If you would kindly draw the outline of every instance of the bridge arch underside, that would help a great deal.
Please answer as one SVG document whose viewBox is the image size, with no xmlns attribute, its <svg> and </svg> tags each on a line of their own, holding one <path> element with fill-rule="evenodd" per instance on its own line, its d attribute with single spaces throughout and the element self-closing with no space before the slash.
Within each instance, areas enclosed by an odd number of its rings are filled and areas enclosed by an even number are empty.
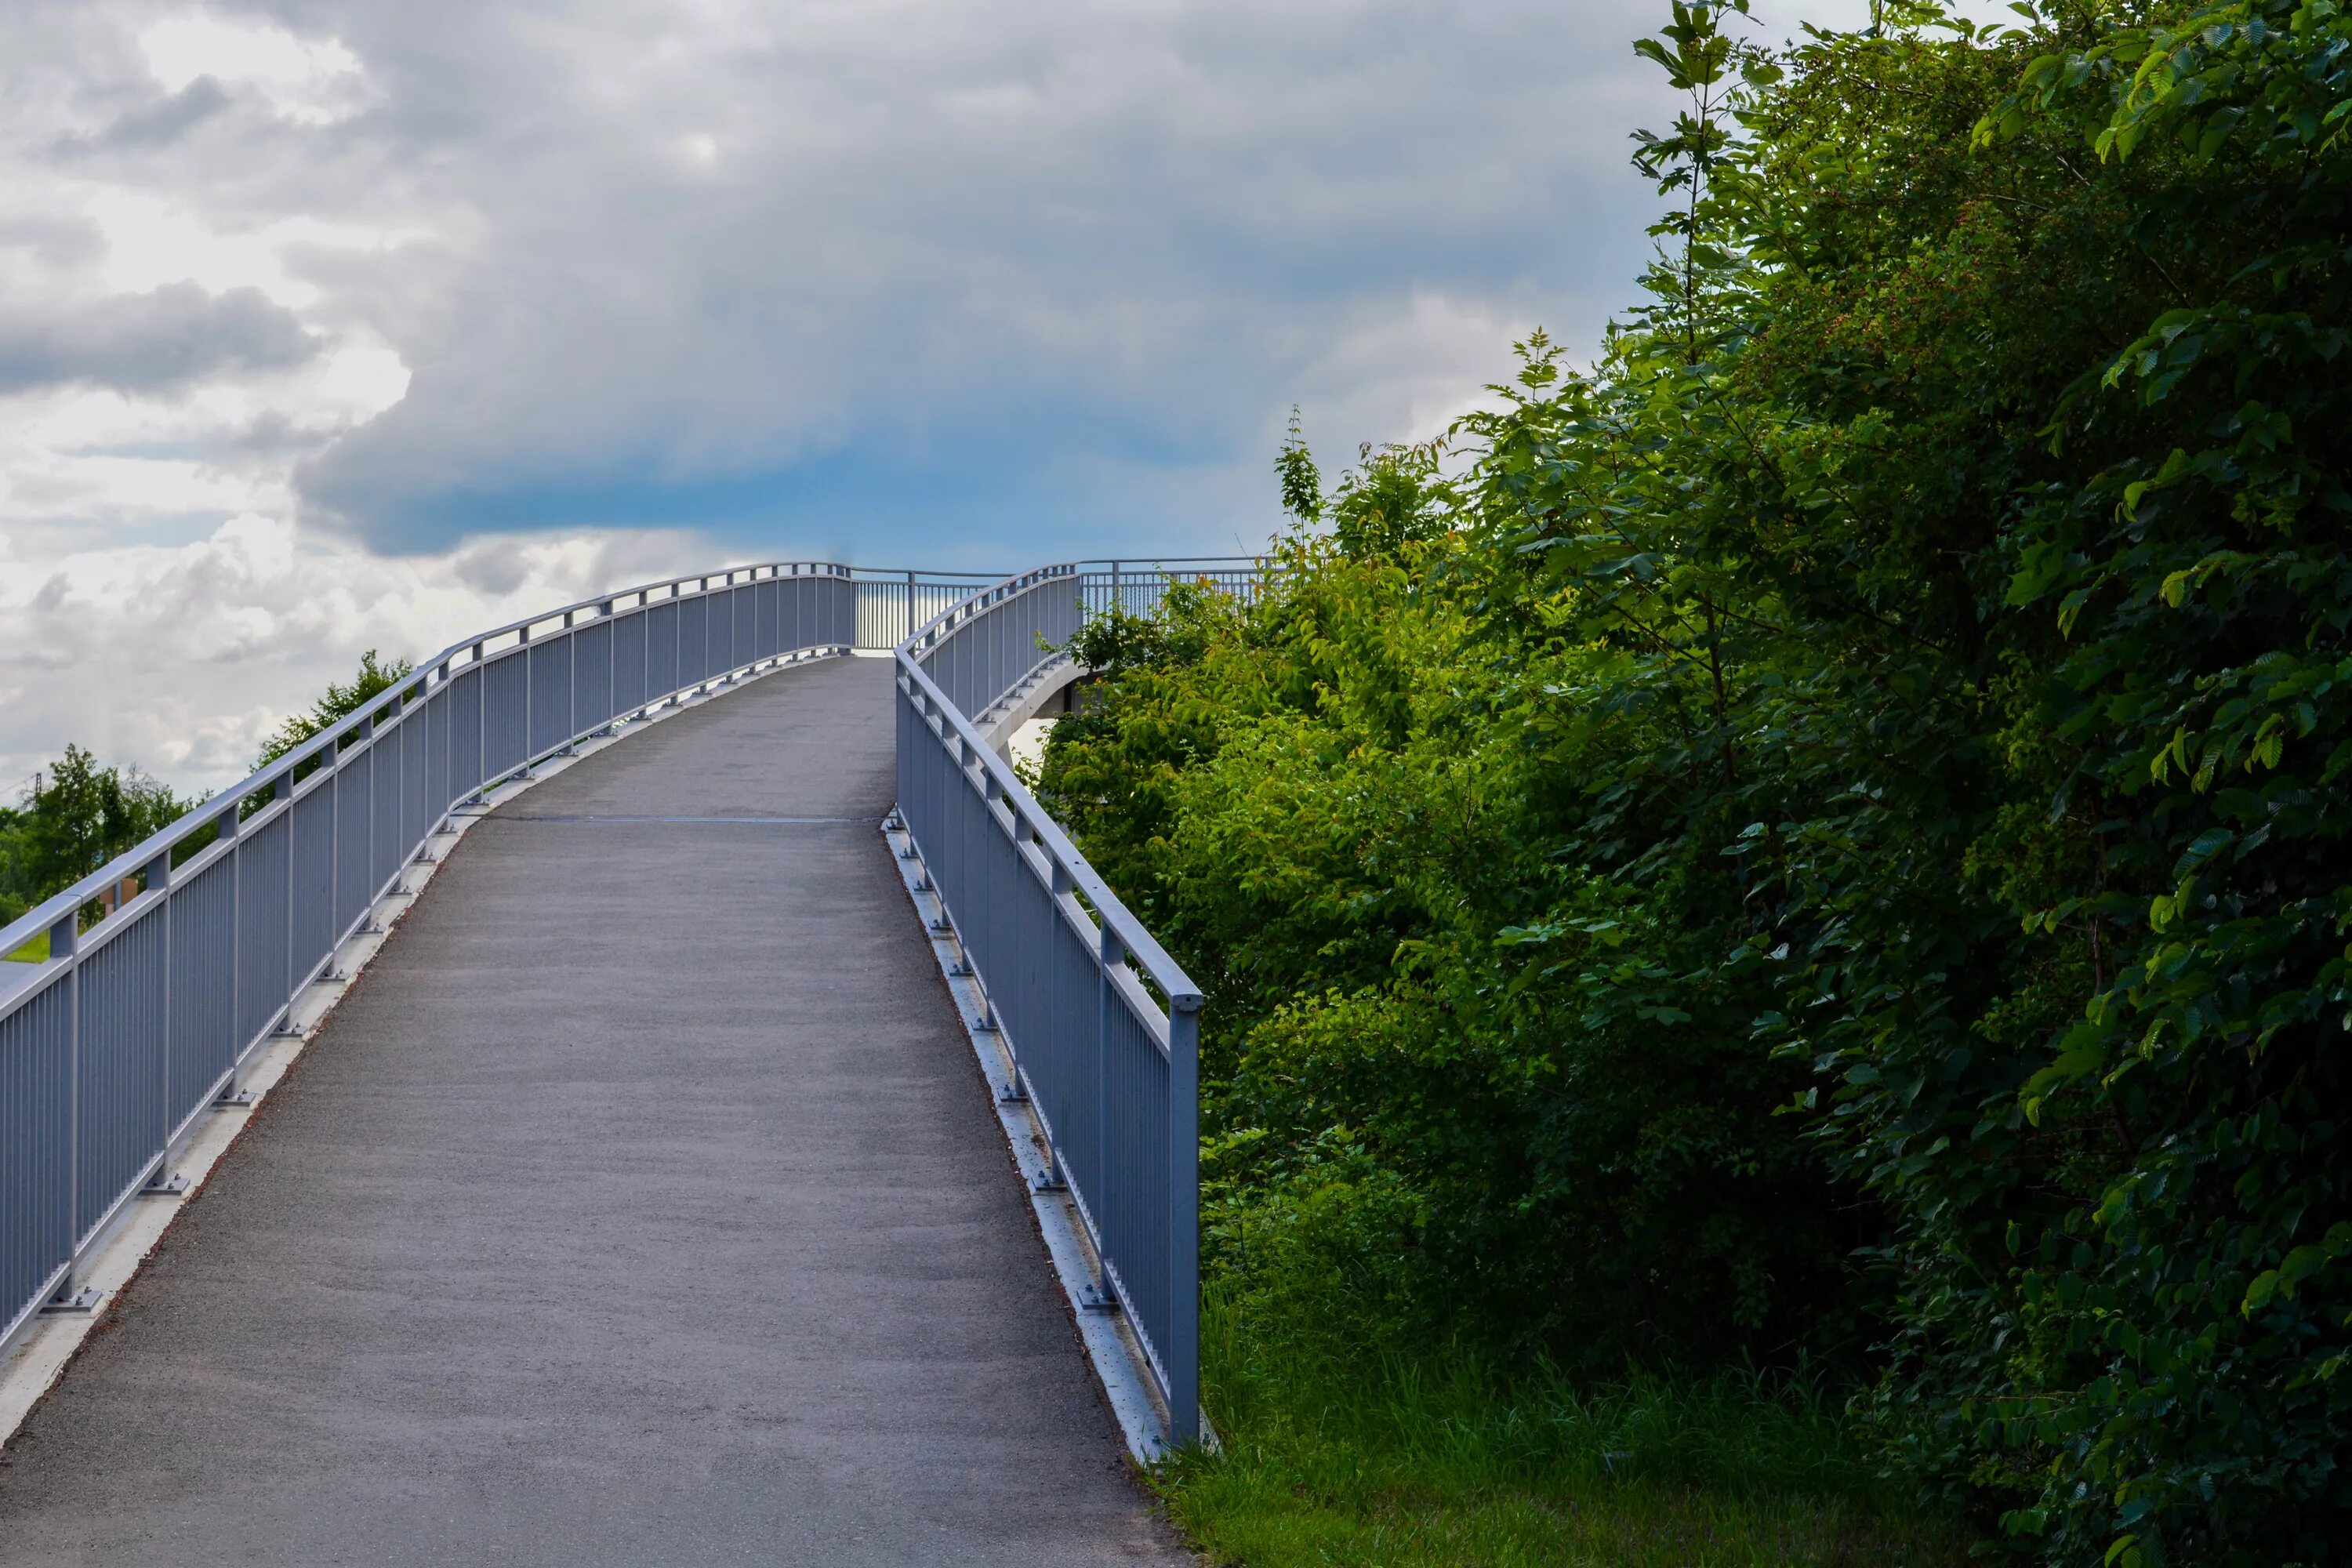
<svg viewBox="0 0 2352 1568">
<path fill-rule="evenodd" d="M 956 1016 L 877 827 L 892 796 L 891 664 L 843 658 L 776 673 L 583 760 L 477 824 L 276 1092 L 0 1464 L 0 1563 L 722 1563 L 1076 1564 L 1185 1561 L 1155 1525 L 1083 1356 Z"/>
</svg>

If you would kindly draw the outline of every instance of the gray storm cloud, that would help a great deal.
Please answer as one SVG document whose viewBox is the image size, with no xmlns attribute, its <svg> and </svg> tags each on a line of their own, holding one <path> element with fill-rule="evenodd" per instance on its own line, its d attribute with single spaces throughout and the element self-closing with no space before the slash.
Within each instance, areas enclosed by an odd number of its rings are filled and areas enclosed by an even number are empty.
<svg viewBox="0 0 2352 1568">
<path fill-rule="evenodd" d="M 380 168 L 400 197 L 472 215 L 440 289 L 383 329 L 416 377 L 406 399 L 303 468 L 300 494 L 379 548 L 437 547 L 466 523 L 438 514 L 441 497 L 757 477 L 887 440 L 898 451 L 985 450 L 992 460 L 1068 475 L 1155 468 L 1194 506 L 1263 512 L 1260 470 L 1293 401 L 1341 446 L 1402 436 L 1436 383 L 1459 403 L 1506 373 L 1512 334 L 1538 323 L 1589 344 L 1646 255 L 1647 193 L 1625 167 L 1626 131 L 1659 112 L 1664 97 L 1629 52 L 1638 19 L 1605 5 L 1504 0 L 1462 8 L 1370 0 L 1270 7 L 1223 0 L 1156 7 L 979 0 L 917 0 L 879 7 L 773 3 L 698 8 L 618 4 L 373 5 L 308 0 L 274 8 L 290 27 L 342 40 L 364 64 L 382 103 L 326 143 L 359 179 Z M 399 296 L 407 256 L 351 262 L 350 287 Z M 1347 384 L 1331 366 L 1361 364 L 1366 342 L 1406 358 Z M 1402 339 L 1396 321 L 1452 325 L 1456 342 Z"/>
<path fill-rule="evenodd" d="M 60 143 L 58 151 L 68 155 L 89 152 L 135 153 L 165 146 L 231 107 L 232 98 L 217 80 L 206 75 L 194 79 L 184 89 L 127 112 L 95 136 L 69 138 Z"/>
<path fill-rule="evenodd" d="M 1674 97 L 1630 47 L 1664 13 L 1602 1 L 1186 0 L 1146 6 L 1067 0 L 737 0 L 707 5 L 623 0 L 26 0 L 13 25 L 16 104 L 54 114 L 34 160 L 162 203 L 236 242 L 309 226 L 331 233 L 271 241 L 280 287 L 311 331 L 384 344 L 411 378 L 391 405 L 303 449 L 284 476 L 307 521 L 384 550 L 445 549 L 477 530 L 599 522 L 599 494 L 677 495 L 690 526 L 693 488 L 783 477 L 830 461 L 835 494 L 964 459 L 1034 475 L 1062 513 L 1266 516 L 1264 466 L 1294 403 L 1327 446 L 1423 436 L 1508 370 L 1511 338 L 1538 324 L 1577 351 L 1632 297 L 1656 197 L 1627 166 L 1628 132 L 1672 116 Z M 66 374 L 126 385 L 147 332 L 158 383 L 300 352 L 285 321 L 229 296 L 10 321 L 8 385 Z M 538 491 L 574 498 L 573 510 L 495 504 Z"/>
<path fill-rule="evenodd" d="M 242 767 L 257 735 L 371 647 L 406 653 L 619 581 L 781 556 L 1003 567 L 1107 549 L 1222 552 L 1257 547 L 1276 520 L 1270 461 L 1294 404 L 1323 452 L 1432 435 L 1509 369 L 1511 340 L 1538 323 L 1580 352 L 1631 295 L 1656 195 L 1625 166 L 1629 131 L 1670 121 L 1675 100 L 1630 47 L 1667 9 L 1604 0 L 8 0 L 0 22 L 0 781 L 78 740 L 186 784 Z"/>
<path fill-rule="evenodd" d="M 319 343 L 290 311 L 250 286 L 215 295 L 184 281 L 146 292 L 43 310 L 15 304 L 0 309 L 0 395 L 48 385 L 80 384 L 142 393 L 177 387 L 226 371 L 283 368 L 299 363 L 315 354 Z"/>
</svg>

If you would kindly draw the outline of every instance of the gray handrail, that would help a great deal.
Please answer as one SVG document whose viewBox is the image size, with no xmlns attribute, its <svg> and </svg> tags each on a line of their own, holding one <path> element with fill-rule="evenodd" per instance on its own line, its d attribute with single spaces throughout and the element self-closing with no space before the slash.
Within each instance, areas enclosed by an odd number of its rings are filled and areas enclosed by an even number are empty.
<svg viewBox="0 0 2352 1568">
<path fill-rule="evenodd" d="M 1007 696 L 1068 671 L 1066 646 L 1087 616 L 1113 604 L 1147 610 L 1171 581 L 1192 578 L 1255 592 L 1262 563 L 1219 559 L 1066 563 L 993 581 L 971 573 L 873 572 L 830 563 L 770 563 L 690 574 L 597 595 L 461 638 L 344 719 L 237 782 L 0 931 L 1 952 L 50 931 L 47 962 L 0 967 L 0 1345 L 44 1307 L 73 1304 L 79 1270 L 128 1203 L 156 1185 L 205 1108 L 232 1095 L 244 1063 L 290 1020 L 292 1007 L 460 806 L 583 739 L 683 697 L 804 656 L 894 649 L 901 816 L 917 838 L 1030 1090 L 1096 1248 L 1103 1298 L 1128 1311 L 1181 1443 L 1198 1433 L 1197 988 L 1034 800 L 978 726 Z M 128 879 L 142 885 L 84 932 L 79 910 Z M 998 891 L 1027 902 L 992 924 L 985 900 Z M 1054 1007 L 1094 1019 L 1077 1033 L 1047 1016 Z"/>
<path fill-rule="evenodd" d="M 715 570 L 616 591 L 482 631 L 451 646 L 347 717 L 227 788 L 0 931 L 0 952 L 14 952 L 45 929 L 52 939 L 47 962 L 0 965 L 0 1344 L 45 1305 L 75 1300 L 78 1271 L 127 1203 L 166 1174 L 166 1162 L 208 1103 L 233 1093 L 242 1064 L 289 1019 L 294 999 L 325 971 L 458 805 L 592 734 L 684 696 L 800 657 L 893 647 L 934 598 L 970 596 L 976 574 L 871 574 L 832 563 L 774 563 Z M 128 881 L 139 890 L 83 932 L 82 906 Z"/>
<path fill-rule="evenodd" d="M 569 626 L 578 613 L 593 609 L 600 615 L 720 592 L 743 582 L 770 580 L 780 575 L 836 575 L 849 581 L 896 580 L 908 574 L 822 563 L 772 563 L 687 574 L 606 593 L 472 634 L 417 664 L 416 672 L 336 723 L 191 808 L 180 817 L 0 930 L 0 954 L 12 952 L 87 903 L 143 871 L 159 854 L 204 831 L 228 811 L 258 795 L 330 748 L 378 720 L 404 692 L 420 683 L 436 684 L 452 673 L 487 659 L 486 645 L 511 636 L 521 645 L 532 630 L 557 623 Z M 992 582 L 997 578 L 982 573 L 917 573 L 921 581 L 959 584 Z M 688 582 L 698 584 L 692 594 L 680 592 Z M 621 604 L 635 597 L 635 607 Z"/>
<path fill-rule="evenodd" d="M 1199 987 L 1082 856 L 982 731 L 982 718 L 1050 679 L 1076 675 L 1066 647 L 1087 616 L 1112 605 L 1148 609 L 1174 580 L 1203 580 L 1239 593 L 1255 593 L 1266 574 L 1259 560 L 1202 558 L 1182 562 L 1057 563 L 1005 579 L 932 618 L 898 647 L 898 815 L 986 1004 L 985 1017 L 1045 1135 L 1051 1169 L 1067 1190 L 1095 1253 L 1094 1300 L 1124 1312 L 1167 1408 L 1171 1439 L 1181 1445 L 1199 1438 L 1198 1112 Z"/>
<path fill-rule="evenodd" d="M 982 739 L 978 729 L 918 666 L 902 660 L 899 673 L 919 691 L 918 711 L 925 717 L 938 715 L 943 730 L 952 733 L 985 774 L 989 785 L 1040 846 L 1049 865 L 1059 868 L 1094 912 L 1100 928 L 1108 931 L 1144 972 L 1173 1007 L 1197 1007 L 1203 996 L 1192 979 L 1124 904 L 1034 797 L 1002 754 Z"/>
</svg>

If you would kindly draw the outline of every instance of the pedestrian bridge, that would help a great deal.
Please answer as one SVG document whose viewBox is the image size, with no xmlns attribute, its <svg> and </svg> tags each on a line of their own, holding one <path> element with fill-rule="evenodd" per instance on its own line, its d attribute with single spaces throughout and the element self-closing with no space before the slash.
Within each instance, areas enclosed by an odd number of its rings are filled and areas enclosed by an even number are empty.
<svg viewBox="0 0 2352 1568">
<path fill-rule="evenodd" d="M 1176 575 L 1251 590 L 1252 563 L 1056 565 L 999 583 L 786 563 L 635 588 L 481 635 L 0 934 L 7 952 L 47 931 L 51 957 L 0 978 L 0 1421 L 33 1405 L 0 1458 L 0 1563 L 1181 1563 L 1129 1463 L 1199 1439 L 1195 990 L 1031 799 L 1001 753 L 1005 736 L 1081 673 L 1057 650 L 1090 610 L 1148 607 Z M 142 891 L 90 924 L 90 900 L 130 878 Z"/>
</svg>

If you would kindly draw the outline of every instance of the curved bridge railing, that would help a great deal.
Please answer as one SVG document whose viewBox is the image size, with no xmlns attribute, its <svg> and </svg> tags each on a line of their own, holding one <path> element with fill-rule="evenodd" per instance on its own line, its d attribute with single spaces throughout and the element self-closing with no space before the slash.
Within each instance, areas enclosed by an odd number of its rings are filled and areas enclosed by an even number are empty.
<svg viewBox="0 0 2352 1568">
<path fill-rule="evenodd" d="M 322 973 L 454 807 L 628 716 L 795 658 L 895 646 L 925 620 L 994 580 L 976 574 L 866 571 L 832 563 L 784 562 L 681 578 L 604 595 L 474 636 L 427 660 L 413 677 L 0 931 L 0 953 L 49 935 L 47 963 L 0 964 L 0 1345 L 41 1309 L 88 1306 L 75 1271 L 141 1190 L 164 1191 L 169 1155 L 210 1104 L 232 1102 L 239 1068 L 288 1018 L 293 1000 Z M 90 904 L 102 897 L 120 904 L 85 930 Z"/>
<path fill-rule="evenodd" d="M 896 646 L 898 811 L 931 876 L 1095 1248 L 1102 1301 L 1124 1310 L 1165 1400 L 1177 1443 L 1198 1437 L 1197 988 L 1087 863 L 982 733 L 1021 693 L 1073 672 L 1062 649 L 1090 612 L 1149 613 L 1173 580 L 1202 580 L 1246 595 L 1262 579 L 1255 561 L 1059 564 L 1008 579 L 803 563 L 742 567 L 607 594 L 468 637 L 425 661 L 415 675 L 0 931 L 0 953 L 48 934 L 47 961 L 0 965 L 0 1345 L 41 1310 L 87 1309 L 77 1272 L 142 1191 L 163 1191 L 171 1157 L 209 1107 L 234 1102 L 240 1067 L 272 1037 L 457 807 L 629 717 L 793 659 Z"/>
<path fill-rule="evenodd" d="M 984 996 L 992 1026 L 1046 1133 L 1054 1172 L 1068 1187 L 1098 1260 L 1097 1301 L 1124 1310 L 1168 1407 L 1171 1439 L 1183 1445 L 1199 1439 L 1197 1086 L 1199 990 L 1036 803 L 983 728 L 1019 695 L 1067 668 L 1062 649 L 1087 616 L 1113 605 L 1148 614 L 1172 580 L 1206 581 L 1235 594 L 1253 594 L 1263 577 L 1257 562 L 1223 559 L 1176 563 L 1106 562 L 1050 566 L 1006 580 L 935 619 L 897 649 L 898 811 Z"/>
</svg>

